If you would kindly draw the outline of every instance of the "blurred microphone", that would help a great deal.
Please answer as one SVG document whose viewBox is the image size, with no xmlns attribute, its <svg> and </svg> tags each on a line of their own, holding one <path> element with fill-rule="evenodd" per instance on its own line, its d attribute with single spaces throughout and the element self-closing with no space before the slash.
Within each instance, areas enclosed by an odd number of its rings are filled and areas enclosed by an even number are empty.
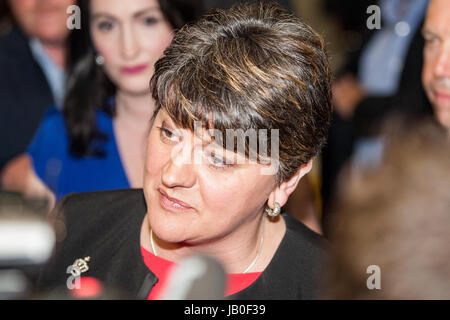
<svg viewBox="0 0 450 320">
<path fill-rule="evenodd" d="M 213 258 L 205 256 L 193 256 L 182 260 L 170 273 L 166 289 L 162 295 L 162 300 L 219 300 L 224 299 L 226 279 L 225 271 L 222 265 Z"/>
<path fill-rule="evenodd" d="M 27 199 L 18 194 L 12 193 L 0 192 L 0 268 L 6 268 L 26 266 L 36 266 L 41 265 L 47 261 L 51 254 L 55 243 L 55 232 L 46 219 L 46 201 L 41 199 Z"/>
<path fill-rule="evenodd" d="M 16 267 L 28 265 L 36 266 L 45 263 L 50 256 L 55 242 L 55 236 L 53 230 L 49 225 L 42 221 L 31 219 L 19 219 L 16 221 L 3 221 L 0 218 L 0 268 L 9 267 Z"/>
<path fill-rule="evenodd" d="M 55 243 L 55 232 L 46 219 L 47 209 L 47 201 L 40 199 L 32 199 L 26 198 L 17 193 L 4 192 L 0 192 L 0 299 L 13 299 L 22 297 L 27 294 L 30 289 L 31 278 L 37 274 L 38 268 L 48 260 L 53 250 Z"/>
</svg>

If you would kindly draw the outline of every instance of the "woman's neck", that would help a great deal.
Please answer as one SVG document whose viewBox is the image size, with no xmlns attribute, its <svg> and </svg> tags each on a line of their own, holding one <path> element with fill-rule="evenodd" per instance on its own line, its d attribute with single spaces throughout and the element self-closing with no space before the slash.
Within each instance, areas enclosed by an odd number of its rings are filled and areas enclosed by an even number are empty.
<svg viewBox="0 0 450 320">
<path fill-rule="evenodd" d="M 259 219 L 255 219 L 244 224 L 240 228 L 229 235 L 209 243 L 192 246 L 186 245 L 174 245 L 169 248 L 164 244 L 153 234 L 155 247 L 158 256 L 171 261 L 176 262 L 185 257 L 196 255 L 208 255 L 213 257 L 219 261 L 225 268 L 227 273 L 243 273 L 255 259 L 259 253 L 260 255 L 254 266 L 247 272 L 262 272 L 270 261 L 280 242 L 284 234 L 285 228 L 284 221 L 277 221 L 280 223 L 274 223 L 270 221 L 264 215 Z M 141 235 L 141 242 L 147 250 L 152 251 L 150 241 L 150 229 L 147 217 L 144 221 L 143 229 Z M 260 247 L 262 239 L 264 241 L 262 247 Z M 275 232 L 278 236 L 274 235 Z"/>
<path fill-rule="evenodd" d="M 137 95 L 122 92 L 118 92 L 116 96 L 116 121 L 121 123 L 126 126 L 139 132 L 146 133 L 147 129 L 155 108 L 155 105 L 150 93 L 141 94 L 141 95 L 135 94 Z"/>
</svg>

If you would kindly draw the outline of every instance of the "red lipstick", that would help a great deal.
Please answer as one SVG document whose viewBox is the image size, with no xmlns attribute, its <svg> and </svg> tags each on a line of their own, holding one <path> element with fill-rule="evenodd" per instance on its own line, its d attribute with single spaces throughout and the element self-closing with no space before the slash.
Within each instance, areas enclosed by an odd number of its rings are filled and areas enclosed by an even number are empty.
<svg viewBox="0 0 450 320">
<path fill-rule="evenodd" d="M 121 68 L 122 73 L 130 75 L 133 75 L 138 74 L 142 72 L 147 69 L 147 65 L 145 64 L 141 64 L 143 65 L 138 65 L 130 67 L 125 67 Z"/>
</svg>

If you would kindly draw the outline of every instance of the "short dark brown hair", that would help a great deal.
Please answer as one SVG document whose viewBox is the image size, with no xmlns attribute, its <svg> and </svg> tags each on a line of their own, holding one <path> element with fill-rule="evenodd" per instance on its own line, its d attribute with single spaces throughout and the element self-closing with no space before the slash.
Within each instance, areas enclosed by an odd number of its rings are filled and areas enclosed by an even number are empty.
<svg viewBox="0 0 450 320">
<path fill-rule="evenodd" d="M 279 130 L 279 154 L 280 168 L 277 178 L 278 182 L 288 179 L 304 164 L 317 154 L 326 140 L 331 117 L 330 71 L 323 39 L 299 19 L 275 3 L 265 2 L 236 4 L 230 9 L 213 9 L 200 20 L 181 29 L 164 55 L 155 65 L 155 72 L 151 82 L 151 90 L 157 106 L 156 114 L 163 107 L 175 123 L 182 128 L 194 130 L 194 121 L 202 121 L 206 129 L 216 129 L 225 134 L 227 129 Z"/>
</svg>

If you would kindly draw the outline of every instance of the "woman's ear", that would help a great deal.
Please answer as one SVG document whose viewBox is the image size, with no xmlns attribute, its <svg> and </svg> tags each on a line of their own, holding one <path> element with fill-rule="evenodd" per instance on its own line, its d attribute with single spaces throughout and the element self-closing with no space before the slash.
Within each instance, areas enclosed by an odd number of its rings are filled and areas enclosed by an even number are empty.
<svg viewBox="0 0 450 320">
<path fill-rule="evenodd" d="M 269 196 L 268 202 L 268 206 L 273 209 L 274 205 L 274 202 L 278 202 L 281 207 L 285 205 L 291 193 L 295 191 L 301 178 L 310 172 L 312 168 L 313 164 L 313 158 L 306 164 L 302 165 L 294 175 L 288 180 L 284 181 L 278 186 L 273 190 Z"/>
</svg>

